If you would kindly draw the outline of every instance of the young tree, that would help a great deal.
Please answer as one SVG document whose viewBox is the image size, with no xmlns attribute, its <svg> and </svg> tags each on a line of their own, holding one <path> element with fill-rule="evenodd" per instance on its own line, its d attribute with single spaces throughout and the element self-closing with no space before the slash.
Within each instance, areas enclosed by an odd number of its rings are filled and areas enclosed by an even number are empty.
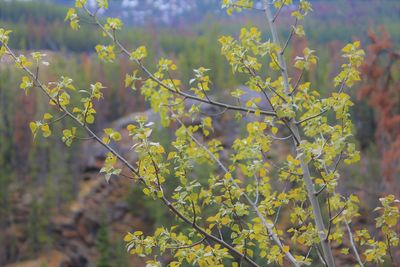
<svg viewBox="0 0 400 267">
<path fill-rule="evenodd" d="M 344 61 L 341 70 L 333 82 L 336 89 L 328 98 L 321 98 L 309 82 L 302 82 L 302 75 L 292 78 L 285 60 L 285 54 L 293 36 L 305 34 L 301 22 L 312 9 L 309 1 L 301 0 L 292 14 L 293 20 L 289 36 L 281 43 L 276 27 L 276 22 L 285 6 L 292 5 L 292 0 L 260 1 L 261 9 L 251 0 L 224 0 L 222 5 L 230 15 L 237 11 L 264 12 L 271 39 L 266 41 L 257 28 L 242 28 L 238 40 L 231 36 L 223 36 L 219 39 L 222 54 L 232 67 L 233 73 L 247 76 L 245 84 L 252 93 L 237 89 L 229 92 L 235 101 L 223 102 L 213 99 L 212 84 L 208 75 L 212 70 L 202 67 L 194 70 L 194 77 L 187 84 L 173 77 L 179 71 L 172 60 L 161 58 L 154 73 L 145 65 L 146 48 L 141 46 L 131 51 L 118 40 L 118 33 L 123 25 L 119 18 L 106 18 L 105 22 L 97 17 L 98 10 L 108 8 L 108 0 L 97 0 L 97 7 L 92 11 L 86 4 L 86 0 L 77 0 L 74 8 L 70 8 L 66 17 L 72 28 L 78 30 L 81 18 L 92 21 L 110 42 L 95 47 L 100 59 L 113 62 L 119 52 L 129 58 L 136 67 L 134 71 L 126 75 L 125 84 L 135 90 L 137 85 L 155 112 L 159 112 L 163 126 L 178 125 L 172 145 L 173 149 L 169 152 L 152 138 L 152 123 L 140 117 L 135 125 L 128 125 L 127 129 L 133 141 L 132 152 L 137 154 L 138 160 L 134 163 L 111 147 L 109 143 L 121 141 L 121 133 L 109 128 L 105 129 L 102 137 L 93 132 L 89 126 L 95 119 L 94 102 L 102 99 L 104 87 L 101 83 L 91 84 L 89 90 L 80 90 L 82 106 L 72 106 L 69 101 L 71 93 L 77 93 L 71 78 L 63 77 L 57 82 L 46 83 L 40 80 L 39 71 L 42 59 L 40 53 L 32 53 L 32 61 L 23 55 L 16 55 L 8 45 L 10 31 L 0 29 L 1 55 L 11 57 L 25 73 L 20 87 L 27 92 L 33 88 L 41 90 L 49 99 L 51 113 L 60 113 L 59 118 L 46 112 L 42 120 L 30 123 L 33 134 L 51 135 L 51 125 L 67 117 L 75 121 L 78 128 L 64 129 L 62 139 L 67 146 L 79 139 L 80 128 L 109 151 L 102 171 L 108 181 L 114 175 L 120 175 L 131 179 L 141 185 L 146 196 L 160 201 L 176 218 L 178 226 L 158 228 L 152 236 L 146 236 L 140 231 L 126 234 L 125 239 L 129 252 L 143 256 L 157 255 L 148 262 L 148 266 L 161 266 L 158 254 L 171 253 L 174 259 L 168 266 L 186 264 L 204 266 L 221 266 L 229 263 L 233 266 L 263 266 L 267 264 L 290 264 L 294 266 L 323 264 L 334 267 L 337 251 L 347 255 L 351 250 L 354 260 L 360 267 L 369 262 L 381 263 L 390 258 L 393 265 L 392 248 L 399 245 L 398 236 L 394 229 L 398 222 L 399 212 L 394 195 L 382 198 L 376 225 L 383 234 L 374 238 L 367 229 L 352 230 L 354 220 L 358 215 L 358 198 L 354 195 L 344 196 L 337 189 L 340 176 L 338 171 L 340 163 L 351 164 L 359 160 L 360 155 L 352 141 L 352 126 L 349 110 L 353 104 L 345 91 L 360 80 L 359 68 L 363 61 L 364 53 L 358 41 L 347 45 L 342 49 Z M 245 124 L 245 132 L 238 134 L 230 147 L 223 147 L 219 139 L 202 140 L 201 134 L 207 137 L 213 129 L 213 118 L 228 112 L 232 113 L 237 121 Z M 315 51 L 305 47 L 302 55 L 295 56 L 293 67 L 303 72 L 318 63 Z M 267 155 L 274 142 L 283 142 L 291 146 L 291 151 L 283 162 L 273 163 Z M 198 181 L 191 171 L 198 164 L 213 166 L 208 181 Z M 203 115 L 203 106 L 214 106 L 221 110 L 220 114 Z M 180 183 L 172 192 L 165 190 L 170 176 Z M 200 125 L 184 125 L 187 118 L 200 120 Z M 263 77 L 259 71 L 268 67 L 269 77 Z M 272 186 L 272 181 L 285 185 L 280 187 Z"/>
</svg>

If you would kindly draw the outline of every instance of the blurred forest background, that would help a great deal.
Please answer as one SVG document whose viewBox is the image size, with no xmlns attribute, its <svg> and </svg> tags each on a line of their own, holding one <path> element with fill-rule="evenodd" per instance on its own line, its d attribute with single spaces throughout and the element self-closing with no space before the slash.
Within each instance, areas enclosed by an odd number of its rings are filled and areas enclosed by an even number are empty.
<svg viewBox="0 0 400 267">
<path fill-rule="evenodd" d="M 34 141 L 28 123 L 40 119 L 47 106 L 45 97 L 34 91 L 27 98 L 19 87 L 21 75 L 4 60 L 0 65 L 0 266 L 58 266 L 63 262 L 73 262 L 73 266 L 142 266 L 142 260 L 128 256 L 122 239 L 124 234 L 134 228 L 149 232 L 157 225 L 169 224 L 169 214 L 155 203 L 143 200 L 137 189 L 122 179 L 115 179 L 108 185 L 98 173 L 101 164 L 103 151 L 88 141 L 73 144 L 72 149 L 66 148 L 56 134 L 46 140 L 38 136 Z M 312 82 L 323 96 L 333 91 L 332 78 L 339 68 L 340 50 L 344 44 L 359 39 L 367 53 L 367 60 L 363 68 L 363 82 L 350 92 L 355 103 L 352 112 L 356 130 L 355 139 L 362 153 L 362 160 L 356 165 L 342 168 L 343 182 L 347 189 L 358 193 L 365 208 L 374 207 L 377 198 L 387 192 L 393 193 L 399 198 L 400 115 L 400 0 L 314 0 L 313 5 L 314 12 L 306 18 L 305 27 L 307 38 L 295 39 L 289 55 L 298 55 L 306 45 L 316 50 L 319 60 L 317 67 L 304 75 L 303 80 Z M 98 130 L 111 124 L 117 129 L 133 113 L 146 111 L 148 106 L 138 92 L 124 88 L 125 73 L 132 71 L 132 65 L 123 57 L 118 59 L 118 64 L 101 63 L 93 52 L 96 44 L 104 42 L 100 34 L 90 25 L 84 25 L 79 32 L 72 31 L 64 21 L 67 8 L 73 1 L 0 1 L 0 27 L 12 30 L 10 45 L 21 52 L 44 51 L 50 64 L 41 74 L 42 80 L 55 81 L 62 75 L 73 78 L 78 88 L 86 88 L 96 80 L 106 85 L 105 100 L 100 105 L 94 127 Z M 119 37 L 129 48 L 145 44 L 149 50 L 148 66 L 154 65 L 158 58 L 166 56 L 176 61 L 182 81 L 189 81 L 193 69 L 202 66 L 212 69 L 210 75 L 215 87 L 222 92 L 241 84 L 241 78 L 234 76 L 220 53 L 218 37 L 224 33 L 237 34 L 242 26 L 257 25 L 268 37 L 264 17 L 256 11 L 246 12 L 238 16 L 228 17 L 219 9 L 220 1 L 165 1 L 112 1 L 109 15 L 121 17 L 127 26 Z M 290 10 L 284 10 L 279 22 L 281 33 L 286 36 L 289 32 Z M 166 145 L 172 133 L 162 128 L 157 134 Z M 54 133 L 68 126 L 71 121 L 63 121 L 63 125 L 54 125 Z M 375 224 L 366 215 L 362 224 Z"/>
</svg>

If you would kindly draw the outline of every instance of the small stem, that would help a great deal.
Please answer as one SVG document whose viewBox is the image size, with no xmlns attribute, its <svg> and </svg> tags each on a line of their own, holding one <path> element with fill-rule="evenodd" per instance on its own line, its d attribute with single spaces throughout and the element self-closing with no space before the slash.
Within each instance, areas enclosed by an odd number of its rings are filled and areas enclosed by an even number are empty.
<svg viewBox="0 0 400 267">
<path fill-rule="evenodd" d="M 316 195 L 314 196 L 319 196 L 326 188 L 327 187 L 325 183 L 318 191 L 314 193 Z"/>
<path fill-rule="evenodd" d="M 297 90 L 301 80 L 304 74 L 304 69 L 303 69 L 293 88 L 289 95 L 292 96 L 293 96 L 293 95 Z"/>
<path fill-rule="evenodd" d="M 95 138 L 93 136 L 89 137 L 78 137 L 76 136 L 73 138 L 84 141 L 87 140 L 92 140 Z"/>
<path fill-rule="evenodd" d="M 204 115 L 213 117 L 217 117 L 224 114 L 228 109 L 226 108 L 222 111 L 217 113 L 211 114 L 206 113 L 202 111 L 199 112 Z"/>
<path fill-rule="evenodd" d="M 298 122 L 294 122 L 298 125 L 299 125 L 303 123 L 313 119 L 319 117 L 328 111 L 329 110 L 323 110 L 323 111 L 317 114 L 310 117 L 304 119 Z"/>
<path fill-rule="evenodd" d="M 278 10 L 274 16 L 273 20 L 272 21 L 274 24 L 279 15 L 284 5 L 286 0 L 283 0 L 281 4 L 281 5 Z"/>
<path fill-rule="evenodd" d="M 295 23 L 292 27 L 292 29 L 284 45 L 284 46 L 280 52 L 280 55 L 284 55 L 286 48 L 287 50 L 288 45 L 290 42 L 292 38 L 296 27 L 298 23 L 298 19 L 296 17 Z"/>
<path fill-rule="evenodd" d="M 57 118 L 52 121 L 47 123 L 49 125 L 53 124 L 59 121 L 60 121 L 66 117 L 68 115 L 65 113 L 62 115 L 58 118 Z"/>
<path fill-rule="evenodd" d="M 267 111 L 263 110 L 259 111 L 255 109 L 247 108 L 240 106 L 236 106 L 227 104 L 212 100 L 200 98 L 180 91 L 177 92 L 175 89 L 170 87 L 164 83 L 159 79 L 152 74 L 143 64 L 141 60 L 134 59 L 135 64 L 139 66 L 139 67 L 148 77 L 159 85 L 159 86 L 164 88 L 173 93 L 186 98 L 186 99 L 190 99 L 195 100 L 199 102 L 206 103 L 211 105 L 229 109 L 229 110 L 242 111 L 240 112 L 250 113 L 255 114 L 253 113 L 259 112 L 263 115 L 268 116 L 276 116 L 276 112 Z M 93 18 L 97 26 L 122 50 L 124 54 L 130 57 L 131 53 L 117 40 L 116 41 L 115 36 L 104 28 L 103 24 L 99 21 L 95 14 L 91 13 L 85 5 L 84 8 L 88 15 Z"/>
<path fill-rule="evenodd" d="M 386 235 L 387 244 L 388 248 L 388 252 L 392 265 L 392 267 L 395 267 L 394 259 L 391 251 L 391 247 L 390 240 L 388 235 Z"/>
<path fill-rule="evenodd" d="M 355 255 L 358 263 L 361 266 L 359 267 L 364 267 L 364 265 L 361 259 L 356 246 L 354 240 L 353 235 L 349 224 L 346 220 L 345 223 L 348 232 L 351 245 Z"/>
<path fill-rule="evenodd" d="M 195 246 L 199 245 L 205 241 L 206 239 L 206 237 L 203 237 L 202 239 L 194 243 L 189 245 L 185 245 L 176 247 L 168 247 L 168 249 L 175 250 L 184 249 L 191 248 Z"/>
<path fill-rule="evenodd" d="M 201 82 L 199 84 L 202 91 L 206 98 L 209 102 L 212 102 L 208 96 Z"/>
<path fill-rule="evenodd" d="M 293 135 L 291 135 L 284 137 L 278 137 L 271 134 L 270 133 L 271 138 L 275 140 L 279 140 L 282 141 L 287 140 L 293 137 Z"/>
</svg>

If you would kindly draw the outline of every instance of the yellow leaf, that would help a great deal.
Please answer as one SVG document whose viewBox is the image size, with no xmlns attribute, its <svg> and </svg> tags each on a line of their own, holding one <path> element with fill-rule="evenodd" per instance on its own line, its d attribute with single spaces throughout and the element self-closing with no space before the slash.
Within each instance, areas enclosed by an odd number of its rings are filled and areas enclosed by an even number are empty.
<svg viewBox="0 0 400 267">
<path fill-rule="evenodd" d="M 134 236 L 133 234 L 129 233 L 126 235 L 125 234 L 124 241 L 127 242 L 128 242 L 132 240 Z"/>
<path fill-rule="evenodd" d="M 223 225 L 225 225 L 229 223 L 230 221 L 231 220 L 227 217 L 225 217 L 221 219 L 222 226 Z"/>
<path fill-rule="evenodd" d="M 47 113 L 45 113 L 43 118 L 46 120 L 50 120 L 49 119 L 53 118 L 53 116 L 51 114 Z"/>
<path fill-rule="evenodd" d="M 282 250 L 284 253 L 288 253 L 290 249 L 290 247 L 286 245 L 285 244 L 282 248 Z"/>
</svg>

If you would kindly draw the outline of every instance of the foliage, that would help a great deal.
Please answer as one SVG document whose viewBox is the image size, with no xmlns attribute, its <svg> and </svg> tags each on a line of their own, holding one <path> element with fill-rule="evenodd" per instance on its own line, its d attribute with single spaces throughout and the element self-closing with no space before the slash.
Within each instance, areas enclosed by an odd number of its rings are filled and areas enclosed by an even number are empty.
<svg viewBox="0 0 400 267">
<path fill-rule="evenodd" d="M 113 19 L 108 19 L 105 26 L 96 16 L 97 11 L 90 11 L 83 0 L 78 0 L 75 8 L 71 8 L 66 17 L 73 29 L 78 31 L 81 13 L 91 18 L 112 45 L 99 45 L 95 48 L 101 61 L 115 62 L 117 49 L 136 66 L 137 76 L 127 76 L 129 86 L 136 80 L 140 81 L 140 90 L 154 111 L 160 114 L 162 125 L 166 127 L 176 124 L 175 138 L 169 151 L 152 136 L 154 123 L 141 118 L 126 127 L 133 144 L 130 153 L 135 153 L 138 159 L 134 164 L 110 145 L 121 140 L 121 134 L 110 128 L 104 129 L 104 137 L 97 136 L 90 127 L 96 113 L 95 105 L 102 97 L 103 86 L 99 83 L 92 84 L 90 89 L 77 91 L 71 78 L 63 77 L 57 82 L 44 83 L 34 70 L 41 67 L 42 60 L 35 56 L 33 62 L 25 55 L 16 55 L 8 45 L 10 32 L 0 29 L 3 56 L 9 56 L 25 74 L 20 85 L 23 90 L 38 88 L 49 100 L 49 112 L 45 113 L 42 120 L 30 124 L 33 135 L 40 131 L 45 138 L 50 137 L 53 131 L 48 122 L 49 114 L 58 112 L 67 117 L 109 151 L 102 171 L 108 180 L 114 175 L 129 177 L 140 185 L 145 196 L 158 201 L 176 217 L 176 225 L 157 228 L 153 235 L 145 235 L 140 229 L 127 234 L 125 239 L 129 253 L 149 258 L 147 266 L 161 266 L 159 254 L 171 253 L 174 257 L 169 266 L 193 265 L 206 266 L 241 265 L 245 263 L 252 266 L 271 264 L 285 265 L 285 261 L 295 266 L 323 263 L 335 267 L 335 245 L 342 245 L 341 254 L 348 254 L 351 249 L 355 261 L 362 266 L 368 262 L 381 263 L 388 259 L 394 265 L 391 248 L 399 245 L 395 227 L 398 223 L 399 211 L 395 197 L 390 195 L 381 199 L 376 226 L 382 232 L 383 240 L 363 228 L 353 232 L 350 226 L 359 215 L 359 199 L 354 194 L 342 195 L 337 189 L 340 176 L 338 167 L 340 163 L 353 164 L 361 158 L 352 140 L 353 130 L 349 111 L 353 104 L 345 91 L 361 79 L 359 69 L 365 55 L 358 41 L 344 46 L 342 69 L 332 82 L 337 89 L 323 99 L 311 84 L 290 77 L 284 56 L 292 37 L 305 34 L 299 28 L 304 18 L 312 9 L 309 1 L 301 1 L 292 13 L 291 32 L 285 44 L 281 45 L 275 23 L 282 8 L 293 2 L 286 0 L 275 1 L 275 15 L 271 13 L 273 7 L 265 0 L 263 6 L 270 28 L 272 39 L 267 41 L 257 28 L 243 29 L 237 39 L 228 35 L 220 37 L 221 52 L 232 68 L 233 73 L 242 75 L 249 92 L 235 90 L 233 95 L 238 104 L 217 101 L 210 93 L 214 88 L 209 74 L 212 70 L 205 67 L 195 67 L 193 77 L 187 84 L 174 77 L 180 71 L 172 59 L 161 58 L 152 71 L 146 67 L 147 49 L 142 45 L 130 51 L 119 41 L 117 33 L 123 25 Z M 209 135 L 214 131 L 216 116 L 203 115 L 202 108 L 208 104 L 221 109 L 220 114 L 232 112 L 238 123 L 244 123 L 245 131 L 236 136 L 230 147 L 223 147 L 221 141 Z M 272 146 L 279 142 L 288 142 L 292 149 L 279 163 L 276 176 L 271 175 L 275 165 L 267 158 Z M 312 49 L 306 48 L 295 59 L 294 67 L 304 73 L 319 62 Z M 253 8 L 253 1 L 223 1 L 228 13 Z M 197 178 L 193 170 L 203 164 L 210 166 L 211 171 L 206 183 Z M 74 143 L 75 129 L 63 128 L 63 141 L 69 145 Z M 98 0 L 98 8 L 108 8 L 107 0 Z M 173 190 L 166 190 L 166 185 L 172 181 L 178 184 Z M 271 184 L 272 179 L 285 185 L 283 190 Z M 198 125 L 185 125 L 188 119 L 200 121 Z M 69 101 L 78 96 L 80 103 Z M 249 100 L 241 101 L 250 92 Z M 184 103 L 189 99 L 193 101 L 189 106 Z M 283 215 L 291 224 L 284 224 Z M 262 71 L 268 69 L 268 78 Z M 331 114 L 335 120 L 327 119 Z"/>
<path fill-rule="evenodd" d="M 385 183 L 389 190 L 396 191 L 395 175 L 399 173 L 400 130 L 399 126 L 400 118 L 399 100 L 400 92 L 398 70 L 399 70 L 400 54 L 394 50 L 393 45 L 387 32 L 383 30 L 381 37 L 371 30 L 370 35 L 371 43 L 368 48 L 370 53 L 362 68 L 365 82 L 358 92 L 359 98 L 368 100 L 368 104 L 374 109 L 375 116 L 375 120 L 377 127 L 375 134 L 382 158 L 381 166 Z"/>
<path fill-rule="evenodd" d="M 2 227 L 1 238 L 9 240 L 0 252 L 0 265 L 37 256 L 48 250 L 50 245 L 59 240 L 55 236 L 51 225 L 52 219 L 60 213 L 64 214 L 69 203 L 77 197 L 82 168 L 82 146 L 77 141 L 86 136 L 75 124 L 56 112 L 47 112 L 48 99 L 30 87 L 28 98 L 20 87 L 22 76 L 14 70 L 12 65 L 8 66 L 3 61 L 0 70 L 0 163 L 1 167 L 0 182 L 0 223 Z M 89 80 L 100 80 L 109 88 L 103 93 L 109 101 L 97 106 L 96 120 L 93 127 L 96 131 L 110 121 L 135 111 L 146 109 L 145 103 L 137 94 L 131 91 L 129 96 L 124 94 L 125 89 L 118 80 L 113 79 L 115 73 L 128 71 L 121 62 L 121 66 L 106 66 L 87 55 L 72 55 L 67 58 L 62 55 L 56 55 L 48 51 L 41 61 L 51 61 L 51 66 L 40 63 L 40 75 L 42 79 L 56 81 L 58 73 L 65 73 L 74 77 L 74 85 L 78 88 L 86 88 Z M 30 122 L 42 124 L 46 122 L 52 132 L 62 135 L 63 131 L 68 129 L 74 133 L 75 138 L 62 140 L 54 135 L 44 139 L 41 128 L 33 140 L 29 126 Z M 72 96 L 70 102 L 77 106 L 83 105 L 77 97 Z M 24 235 L 24 240 L 17 237 L 20 232 Z M 31 53 L 26 53 L 26 57 L 34 59 Z M 63 142 L 71 144 L 70 148 L 66 147 Z M 16 233 L 9 228 L 18 229 Z M 91 92 L 92 88 L 88 86 L 88 91 Z"/>
</svg>

